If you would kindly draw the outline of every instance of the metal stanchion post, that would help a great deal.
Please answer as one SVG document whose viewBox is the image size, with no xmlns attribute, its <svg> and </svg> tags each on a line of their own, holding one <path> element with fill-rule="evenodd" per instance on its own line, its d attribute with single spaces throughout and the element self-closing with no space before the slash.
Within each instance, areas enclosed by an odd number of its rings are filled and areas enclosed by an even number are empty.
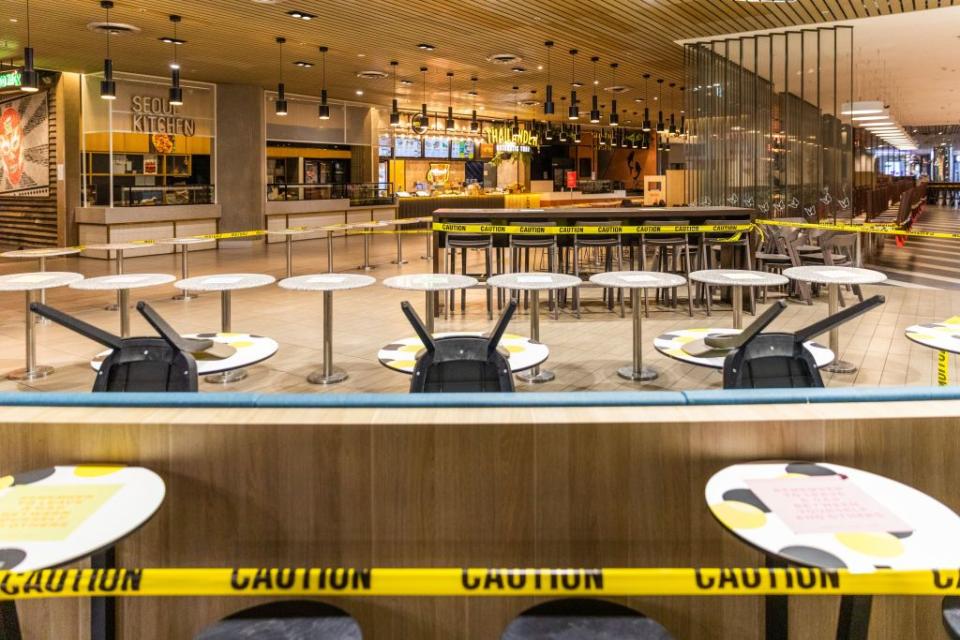
<svg viewBox="0 0 960 640">
<path fill-rule="evenodd" d="M 333 247 L 333 230 L 327 229 L 327 258 L 328 272 L 333 274 L 334 270 Z"/>
<path fill-rule="evenodd" d="M 288 233 L 286 236 L 286 277 L 288 278 L 292 277 L 293 273 L 292 262 L 293 255 L 292 254 L 292 236 Z"/>
</svg>

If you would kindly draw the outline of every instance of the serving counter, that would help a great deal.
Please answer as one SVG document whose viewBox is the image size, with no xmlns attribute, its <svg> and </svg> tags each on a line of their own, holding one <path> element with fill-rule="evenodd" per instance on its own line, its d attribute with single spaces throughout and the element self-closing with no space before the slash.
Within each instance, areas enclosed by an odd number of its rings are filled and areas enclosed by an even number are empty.
<svg viewBox="0 0 960 640">
<path fill-rule="evenodd" d="M 76 219 L 78 226 L 78 237 L 80 245 L 119 243 L 218 233 L 221 210 L 220 204 L 191 204 L 187 205 L 111 207 L 96 206 L 81 207 L 76 210 Z M 175 248 L 169 245 L 147 244 L 142 248 L 125 250 L 125 257 L 172 253 Z M 113 252 L 88 250 L 82 254 L 87 257 L 111 260 Z M 216 248 L 216 241 L 194 245 L 191 250 Z"/>
<path fill-rule="evenodd" d="M 391 220 L 397 218 L 398 206 L 394 204 L 362 205 L 352 205 L 350 199 L 329 199 L 325 200 L 279 201 L 268 201 L 266 211 L 266 230 L 271 231 L 280 231 L 284 229 L 300 227 L 318 227 L 337 224 L 368 222 L 379 220 Z M 326 237 L 326 232 L 320 231 L 295 235 L 293 241 L 316 239 Z M 285 238 L 279 235 L 267 235 L 267 243 L 284 242 Z M 340 237 L 345 232 L 340 231 L 333 233 L 334 237 Z"/>
</svg>

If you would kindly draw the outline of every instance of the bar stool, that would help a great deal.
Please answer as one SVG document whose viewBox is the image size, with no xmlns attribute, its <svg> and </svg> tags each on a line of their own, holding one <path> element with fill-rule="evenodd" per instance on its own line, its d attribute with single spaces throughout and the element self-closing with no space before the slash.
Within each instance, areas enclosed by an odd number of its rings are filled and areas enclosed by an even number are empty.
<svg viewBox="0 0 960 640">
<path fill-rule="evenodd" d="M 646 263 L 648 245 L 654 249 L 654 268 L 649 270 L 680 275 L 687 278 L 688 302 L 688 316 L 693 317 L 693 291 L 689 275 L 694 269 L 692 265 L 689 240 L 689 234 L 685 233 L 677 236 L 655 235 L 648 238 L 646 234 L 641 234 L 640 238 L 641 256 L 643 263 L 642 270 L 647 270 Z M 642 222 L 642 226 L 689 226 L 690 220 L 647 220 Z M 676 287 L 664 294 L 664 301 L 668 295 L 672 295 L 672 306 L 676 307 Z M 661 294 L 658 290 L 658 299 Z"/>
<path fill-rule="evenodd" d="M 332 640 L 362 640 L 361 628 L 355 619 L 342 609 L 322 602 L 300 600 L 296 601 L 279 601 L 263 604 L 237 612 L 202 630 L 193 640 L 237 640 L 241 638 L 256 638 L 260 640 L 297 640 L 301 639 Z"/>
<path fill-rule="evenodd" d="M 610 250 L 616 251 L 617 271 L 623 271 L 622 238 L 620 232 L 610 234 L 593 234 L 587 235 L 575 234 L 573 240 L 573 275 L 581 279 L 580 258 L 579 254 L 581 249 L 600 248 L 606 249 L 605 256 L 605 272 L 613 271 L 613 257 Z M 622 221 L 577 221 L 575 226 L 619 227 L 622 225 Z M 577 286 L 573 291 L 574 311 L 576 317 L 580 319 L 580 290 Z M 623 290 L 619 288 L 620 310 L 620 316 L 625 317 Z M 613 297 L 611 289 L 607 308 L 613 309 Z M 604 289 L 606 297 L 608 289 Z"/>
<path fill-rule="evenodd" d="M 493 256 L 494 244 L 492 235 L 452 233 L 448 233 L 446 237 L 445 262 L 448 266 L 447 273 L 456 274 L 457 252 L 460 251 L 461 274 L 479 276 L 485 282 L 494 275 L 493 268 Z M 469 249 L 482 250 L 485 256 L 485 271 L 480 274 L 468 274 L 467 253 Z M 492 290 L 486 286 L 486 300 L 488 320 L 492 319 Z M 455 309 L 455 291 L 451 290 L 449 296 L 449 307 L 452 313 Z M 461 309 L 465 312 L 466 290 L 460 289 Z"/>
<path fill-rule="evenodd" d="M 545 249 L 547 253 L 547 271 L 556 272 L 558 253 L 558 235 L 544 235 L 510 234 L 508 238 L 508 246 L 510 250 L 510 267 L 512 272 L 531 272 L 536 270 L 531 267 L 530 257 L 531 250 Z M 557 227 L 557 222 L 529 222 L 517 221 L 510 224 L 521 226 Z M 549 308 L 552 312 L 556 304 L 554 290 L 549 290 Z M 524 309 L 528 307 L 528 294 L 524 290 Z"/>
<path fill-rule="evenodd" d="M 747 232 L 724 232 L 712 233 L 706 232 L 700 235 L 698 248 L 699 258 L 698 269 L 702 271 L 720 268 L 719 254 L 723 248 L 729 248 L 734 251 L 739 250 L 741 255 L 733 254 L 732 269 L 751 271 L 754 270 L 753 256 L 751 244 L 751 234 Z M 704 220 L 703 225 L 748 225 L 752 221 L 747 220 Z M 755 315 L 756 309 L 754 288 L 750 287 L 749 292 L 750 312 Z M 710 315 L 710 308 L 711 302 L 709 285 L 704 285 L 704 297 L 707 308 L 707 314 Z M 740 233 L 739 239 L 735 239 L 735 233 Z"/>
<path fill-rule="evenodd" d="M 673 636 L 662 625 L 631 608 L 620 604 L 592 598 L 572 598 L 545 602 L 524 611 L 512 621 L 502 635 L 500 640 L 542 640 L 568 638 L 579 640 L 610 640 L 619 639 L 642 640 L 673 640 Z"/>
</svg>

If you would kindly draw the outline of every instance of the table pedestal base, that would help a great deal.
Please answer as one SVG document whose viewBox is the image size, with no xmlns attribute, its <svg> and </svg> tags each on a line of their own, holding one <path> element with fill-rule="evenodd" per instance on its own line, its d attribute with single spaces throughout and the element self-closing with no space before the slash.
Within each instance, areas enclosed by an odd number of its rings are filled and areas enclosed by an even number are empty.
<svg viewBox="0 0 960 640">
<path fill-rule="evenodd" d="M 633 381 L 650 381 L 656 379 L 659 374 L 655 369 L 644 366 L 638 371 L 632 366 L 625 366 L 618 369 L 617 372 L 619 376 L 625 379 Z"/>
<path fill-rule="evenodd" d="M 840 359 L 839 332 L 839 328 L 834 328 L 829 333 L 829 346 L 835 355 L 837 359 L 823 369 L 831 373 L 849 374 L 857 371 L 857 367 L 851 363 Z M 839 312 L 839 295 L 840 285 L 836 283 L 830 283 L 828 286 L 828 314 L 831 316 Z"/>
<path fill-rule="evenodd" d="M 522 381 L 534 384 L 539 384 L 549 382 L 555 379 L 555 374 L 551 371 L 545 370 L 541 371 L 538 366 L 529 371 L 516 374 L 516 377 Z"/>
<path fill-rule="evenodd" d="M 823 370 L 832 373 L 836 373 L 847 374 L 857 372 L 857 367 L 853 364 L 849 362 L 841 360 L 836 360 L 823 368 Z"/>
<path fill-rule="evenodd" d="M 321 369 L 312 373 L 307 377 L 307 381 L 312 384 L 323 385 L 335 384 L 343 381 L 348 378 L 348 374 L 343 370 L 336 368 L 332 368 L 329 373 Z"/>
<path fill-rule="evenodd" d="M 206 382 L 214 384 L 227 384 L 240 381 L 247 378 L 248 374 L 246 370 L 241 368 L 209 375 L 204 378 Z"/>
<path fill-rule="evenodd" d="M 44 365 L 36 365 L 31 369 L 21 368 L 7 374 L 6 379 L 18 381 L 42 379 L 53 373 L 55 370 L 53 367 Z"/>
<path fill-rule="evenodd" d="M 190 293 L 186 291 L 184 291 L 179 294 L 172 297 L 171 300 L 182 301 L 186 301 L 194 299 L 198 297 L 198 295 Z"/>
</svg>

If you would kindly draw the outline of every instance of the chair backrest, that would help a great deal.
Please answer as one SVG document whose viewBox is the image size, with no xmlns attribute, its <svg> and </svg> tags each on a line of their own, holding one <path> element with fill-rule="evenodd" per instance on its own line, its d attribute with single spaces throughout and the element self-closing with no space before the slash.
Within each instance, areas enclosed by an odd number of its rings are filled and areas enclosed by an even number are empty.
<svg viewBox="0 0 960 640">
<path fill-rule="evenodd" d="M 746 225 L 751 223 L 751 220 L 747 219 L 732 220 L 726 219 L 708 219 L 697 223 L 704 226 L 735 225 Z M 739 232 L 704 232 L 702 235 L 703 240 L 718 239 L 727 240 Z M 749 241 L 750 237 L 750 231 L 741 232 L 740 241 Z"/>
<path fill-rule="evenodd" d="M 727 355 L 724 362 L 723 381 L 724 389 L 781 388 L 807 388 L 824 386 L 814 356 L 804 347 L 804 343 L 885 302 L 885 297 L 877 295 L 808 326 L 793 333 L 758 333 Z"/>
<path fill-rule="evenodd" d="M 658 622 L 625 605 L 592 598 L 572 598 L 545 602 L 526 610 L 513 620 L 501 636 L 501 640 L 538 640 L 567 638 L 579 640 L 610 640 L 615 639 L 648 640 L 673 640 L 673 636 Z"/>
<path fill-rule="evenodd" d="M 574 242 L 578 244 L 617 244 L 621 242 L 621 234 L 616 233 L 614 234 L 601 234 L 579 235 L 574 235 Z M 622 226 L 622 221 L 581 220 L 574 222 L 576 226 L 615 227 Z"/>
<path fill-rule="evenodd" d="M 690 219 L 673 219 L 671 220 L 659 219 L 657 220 L 645 220 L 641 222 L 642 226 L 659 226 L 663 227 L 670 226 L 690 226 Z M 651 235 L 641 234 L 641 238 L 652 240 L 682 242 L 687 242 L 689 237 L 688 234 L 668 235 L 670 234 L 653 234 Z"/>
<path fill-rule="evenodd" d="M 410 393 L 475 392 L 511 392 L 515 390 L 509 362 L 497 347 L 517 306 L 517 302 L 511 299 L 489 336 L 450 336 L 438 338 L 430 335 L 420 318 L 411 305 L 405 301 L 401 305 L 403 311 L 425 346 L 425 352 L 418 358 L 412 375 Z"/>
<path fill-rule="evenodd" d="M 518 235 L 511 234 L 508 239 L 509 246 L 522 246 L 526 245 L 537 246 L 545 246 L 557 243 L 557 236 L 548 234 L 542 235 L 532 235 L 528 234 Z M 556 227 L 558 222 L 552 221 L 511 221 L 510 225 L 522 226 L 527 225 L 545 227 Z"/>
<path fill-rule="evenodd" d="M 161 337 L 139 337 L 121 338 L 51 307 L 37 303 L 30 304 L 32 311 L 112 349 L 111 353 L 101 363 L 93 388 L 93 392 L 143 392 L 198 391 L 198 378 L 196 362 L 190 353 L 181 347 L 190 344 L 168 326 L 154 310 L 141 301 L 136 307 L 149 319 L 159 320 L 164 328 Z"/>
</svg>

